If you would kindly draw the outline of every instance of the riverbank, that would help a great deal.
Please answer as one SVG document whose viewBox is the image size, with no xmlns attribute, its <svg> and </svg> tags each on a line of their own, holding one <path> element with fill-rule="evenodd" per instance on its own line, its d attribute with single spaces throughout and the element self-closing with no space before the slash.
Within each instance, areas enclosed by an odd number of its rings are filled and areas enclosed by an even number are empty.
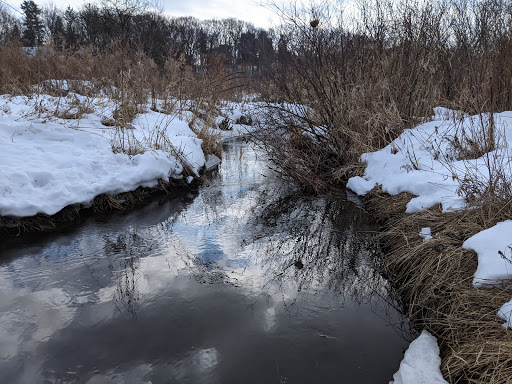
<svg viewBox="0 0 512 384">
<path fill-rule="evenodd" d="M 475 287 L 471 283 L 478 265 L 476 253 L 462 248 L 463 240 L 479 232 L 485 226 L 472 211 L 444 214 L 439 206 L 411 215 L 404 214 L 406 204 L 414 196 L 404 193 L 392 197 L 376 187 L 364 200 L 366 209 L 378 220 L 382 228 L 381 237 L 386 258 L 385 271 L 397 291 L 404 301 L 411 326 L 419 330 L 427 330 L 437 338 L 440 347 L 441 369 L 444 377 L 450 382 L 466 381 L 480 383 L 507 383 L 512 376 L 510 361 L 512 349 L 512 332 L 502 327 L 503 320 L 497 316 L 498 311 L 511 297 L 510 291 L 500 286 L 491 288 Z M 436 238 L 426 241 L 418 235 L 424 227 L 430 227 Z"/>
<path fill-rule="evenodd" d="M 249 128 L 247 119 L 242 119 L 244 108 L 242 103 L 224 103 L 219 106 L 209 107 L 212 112 L 206 113 L 203 109 L 207 107 L 190 101 L 180 103 L 155 99 L 146 105 L 138 105 L 128 121 L 122 118 L 128 113 L 119 111 L 124 108 L 100 91 L 92 96 L 86 92 L 87 82 L 47 82 L 49 93 L 36 93 L 26 96 L 0 95 L 0 169 L 0 235 L 17 235 L 24 232 L 51 231 L 76 221 L 84 212 L 105 212 L 128 209 L 139 205 L 156 194 L 172 194 L 179 190 L 195 189 L 200 183 L 202 174 L 216 167 L 220 161 L 222 140 L 242 135 Z"/>
<path fill-rule="evenodd" d="M 507 383 L 512 379 L 512 333 L 510 329 L 510 285 L 512 230 L 511 226 L 512 208 L 506 183 L 510 178 L 510 132 L 512 128 L 510 112 L 471 116 L 438 109 L 432 120 L 407 131 L 383 149 L 362 156 L 365 166 L 364 174 L 349 180 L 348 187 L 360 195 L 365 207 L 376 219 L 381 227 L 381 243 L 386 256 L 384 271 L 403 300 L 411 325 L 418 330 L 426 330 L 437 338 L 440 350 L 442 375 L 448 382 Z M 491 127 L 494 131 L 491 144 L 488 134 Z"/>
</svg>

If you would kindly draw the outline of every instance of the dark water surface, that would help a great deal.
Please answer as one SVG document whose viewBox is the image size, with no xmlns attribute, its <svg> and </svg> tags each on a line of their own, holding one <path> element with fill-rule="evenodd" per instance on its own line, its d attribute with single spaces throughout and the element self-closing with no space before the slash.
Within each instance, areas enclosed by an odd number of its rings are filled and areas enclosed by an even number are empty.
<svg viewBox="0 0 512 384">
<path fill-rule="evenodd" d="M 288 383 L 387 383 L 398 368 L 406 342 L 400 332 L 401 316 L 389 305 L 388 284 L 371 266 L 378 253 L 371 221 L 356 204 L 302 196 L 273 177 L 260 155 L 247 144 L 234 143 L 226 149 L 221 169 L 196 194 L 158 202 L 126 215 L 117 215 L 102 223 L 90 220 L 72 230 L 37 240 L 24 239 L 3 242 L 0 246 L 0 383 L 7 383 Z"/>
</svg>

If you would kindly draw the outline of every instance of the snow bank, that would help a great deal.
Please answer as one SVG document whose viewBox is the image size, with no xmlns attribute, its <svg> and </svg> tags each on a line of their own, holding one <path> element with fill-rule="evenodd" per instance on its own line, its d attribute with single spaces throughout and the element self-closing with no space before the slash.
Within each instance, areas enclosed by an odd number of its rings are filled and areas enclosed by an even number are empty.
<svg viewBox="0 0 512 384">
<path fill-rule="evenodd" d="M 488 116 L 463 116 L 455 112 L 440 108 L 436 108 L 434 120 L 404 131 L 395 141 L 379 151 L 364 154 L 360 159 L 367 164 L 363 177 L 354 177 L 348 180 L 347 187 L 359 195 L 364 195 L 377 185 L 381 185 L 384 192 L 394 195 L 404 192 L 416 195 L 407 205 L 406 213 L 419 212 L 440 203 L 444 212 L 456 210 L 465 207 L 465 198 L 458 193 L 459 185 L 458 180 L 463 180 L 469 172 L 484 182 L 489 176 L 485 158 L 458 160 L 458 148 L 463 141 L 472 142 L 481 131 L 480 126 L 487 124 Z M 512 138 L 512 111 L 493 115 L 495 125 L 504 138 Z M 510 152 L 506 151 L 489 153 L 491 157 L 495 156 L 509 162 Z M 447 119 L 456 115 L 460 119 L 455 122 Z M 504 143 L 503 148 L 510 147 L 511 143 Z"/>
<path fill-rule="evenodd" d="M 443 377 L 440 371 L 440 366 L 441 360 L 439 356 L 439 350 L 436 338 L 428 332 L 424 330 L 418 338 L 412 342 L 406 352 L 398 370 L 393 376 L 394 381 L 389 384 L 445 384 L 449 383 Z"/>
<path fill-rule="evenodd" d="M 117 130 L 102 123 L 111 120 L 118 106 L 101 91 L 95 96 L 84 96 L 72 90 L 90 90 L 93 86 L 87 82 L 59 80 L 48 80 L 37 86 L 39 90 L 60 90 L 67 94 L 63 97 L 35 94 L 31 98 L 24 97 L 0 96 L 0 216 L 26 217 L 41 213 L 53 215 L 69 204 L 80 204 L 87 205 L 97 196 L 104 193 L 113 194 L 135 190 L 139 186 L 152 187 L 157 185 L 158 179 L 181 178 L 185 165 L 196 177 L 204 167 L 211 169 L 217 166 L 221 160 L 213 155 L 206 159 L 202 149 L 202 141 L 189 126 L 189 122 L 196 118 L 190 111 L 184 110 L 179 113 L 162 113 L 150 110 L 138 114 L 130 125 L 133 129 Z M 223 139 L 238 137 L 246 134 L 253 128 L 240 122 L 248 122 L 257 107 L 256 103 L 240 104 L 229 102 L 220 107 L 221 114 L 231 120 L 233 129 L 229 131 L 209 128 L 211 134 L 216 134 Z M 162 101 L 156 101 L 163 111 L 167 105 Z M 125 154 L 127 148 L 131 148 L 130 155 Z"/>
<path fill-rule="evenodd" d="M 134 130 L 126 130 L 127 140 L 135 141 L 143 153 L 130 155 L 112 152 L 116 135 L 115 129 L 103 126 L 101 120 L 115 107 L 107 100 L 86 98 L 75 94 L 71 94 L 64 98 L 59 98 L 43 95 L 36 100 L 30 100 L 23 97 L 0 96 L 0 215 L 24 217 L 42 213 L 51 215 L 72 204 L 88 204 L 98 195 L 105 193 L 114 194 L 134 190 L 139 186 L 150 187 L 156 186 L 159 178 L 179 177 L 183 170 L 183 161 L 196 173 L 205 165 L 205 157 L 201 148 L 202 141 L 190 129 L 185 121 L 162 114 L 149 111 L 138 116 L 133 123 Z M 87 113 L 83 113 L 79 119 L 59 119 L 60 112 L 78 108 L 87 105 Z M 152 140 L 165 137 L 159 150 L 151 149 Z"/>
<path fill-rule="evenodd" d="M 136 189 L 139 186 L 156 186 L 158 178 L 167 179 L 171 171 L 177 174 L 181 167 L 177 161 L 162 151 L 153 151 L 131 156 L 113 153 L 108 139 L 63 127 L 52 123 L 27 125 L 24 121 L 1 120 L 0 128 L 0 216 L 31 216 L 41 212 L 51 216 L 70 204 L 91 202 L 97 195 L 104 193 L 116 194 Z"/>
<path fill-rule="evenodd" d="M 463 248 L 474 250 L 478 255 L 478 266 L 474 275 L 473 284 L 477 286 L 488 285 L 494 284 L 506 279 L 510 279 L 512 272 L 512 219 L 496 224 L 495 226 L 480 232 L 468 239 L 463 244 Z"/>
<path fill-rule="evenodd" d="M 384 192 L 394 195 L 404 192 L 408 192 L 416 196 L 407 205 L 406 213 L 419 212 L 441 202 L 444 211 L 459 209 L 464 206 L 464 199 L 457 195 L 458 182 L 448 172 L 444 164 L 435 160 L 429 149 L 422 144 L 444 123 L 437 121 L 433 121 L 405 131 L 401 136 L 388 146 L 377 152 L 364 154 L 361 159 L 366 163 L 366 169 L 363 177 L 356 177 L 349 180 L 347 187 L 360 195 L 365 194 L 377 185 L 381 185 Z"/>
</svg>

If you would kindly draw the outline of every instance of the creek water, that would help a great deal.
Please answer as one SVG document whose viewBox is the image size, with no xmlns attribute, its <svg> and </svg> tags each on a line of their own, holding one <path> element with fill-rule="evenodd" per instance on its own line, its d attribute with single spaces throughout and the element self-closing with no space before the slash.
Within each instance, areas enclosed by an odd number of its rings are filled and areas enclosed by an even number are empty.
<svg viewBox="0 0 512 384">
<path fill-rule="evenodd" d="M 7 383 L 330 383 L 387 383 L 397 369 L 408 344 L 403 335 L 408 327 L 394 307 L 388 284 L 374 268 L 380 254 L 374 234 L 375 227 L 362 209 L 352 202 L 302 195 L 269 171 L 264 155 L 247 143 L 233 142 L 225 148 L 222 164 L 197 192 L 155 202 L 131 213 L 114 215 L 104 222 L 90 218 L 72 229 L 38 238 L 11 239 L 0 244 L 0 383 Z"/>
</svg>

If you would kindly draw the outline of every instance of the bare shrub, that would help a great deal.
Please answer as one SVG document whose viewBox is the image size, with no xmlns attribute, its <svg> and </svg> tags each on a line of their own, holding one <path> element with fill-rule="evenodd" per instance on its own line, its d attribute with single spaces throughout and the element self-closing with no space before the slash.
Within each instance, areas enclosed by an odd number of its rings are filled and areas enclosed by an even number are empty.
<svg viewBox="0 0 512 384">
<path fill-rule="evenodd" d="M 492 0 L 456 1 L 409 1 L 387 2 L 379 0 L 363 0 L 350 10 L 351 17 L 357 14 L 352 25 L 343 16 L 343 9 L 327 5 L 305 8 L 296 3 L 287 7 L 274 8 L 282 15 L 283 26 L 279 29 L 278 56 L 271 73 L 272 86 L 262 89 L 270 110 L 266 123 L 279 127 L 274 134 L 266 132 L 261 136 L 270 151 L 283 151 L 273 155 L 283 172 L 298 179 L 310 180 L 310 176 L 297 174 L 307 169 L 318 178 L 325 178 L 323 185 L 333 178 L 342 180 L 360 168 L 354 166 L 362 153 L 379 149 L 395 139 L 403 130 L 432 116 L 432 107 L 443 105 L 471 113 L 492 112 L 511 108 L 512 83 L 509 64 L 512 52 L 511 17 L 512 8 L 505 2 Z M 494 131 L 492 123 L 486 127 L 484 143 L 493 143 Z M 283 162 L 295 151 L 295 161 Z M 280 146 L 272 145 L 276 140 L 280 140 Z M 302 111 L 297 108 L 297 104 L 304 106 Z M 480 149 L 467 147 L 470 152 Z M 322 158 L 312 153 L 322 153 Z"/>
<path fill-rule="evenodd" d="M 22 51 L 20 46 L 16 44 L 11 45 L 0 45 L 0 93 L 7 93 L 15 95 L 24 94 L 29 91 L 30 86 L 33 81 L 33 73 L 31 69 L 29 57 Z"/>
</svg>

